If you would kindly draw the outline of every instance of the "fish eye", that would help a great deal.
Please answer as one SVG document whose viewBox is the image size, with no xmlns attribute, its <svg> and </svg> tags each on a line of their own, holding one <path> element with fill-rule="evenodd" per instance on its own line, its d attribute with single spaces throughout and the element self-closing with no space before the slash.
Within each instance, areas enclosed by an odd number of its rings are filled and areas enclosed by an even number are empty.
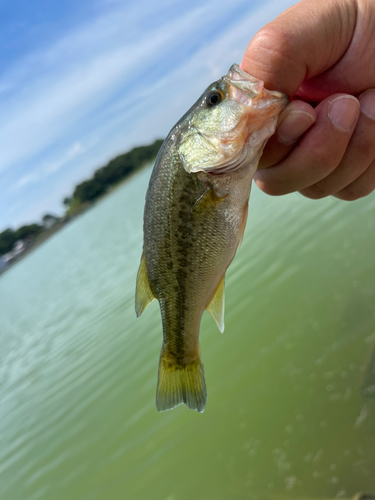
<svg viewBox="0 0 375 500">
<path fill-rule="evenodd" d="M 207 105 L 212 106 L 214 106 L 220 103 L 222 100 L 223 99 L 221 93 L 217 91 L 213 91 L 207 96 L 206 101 Z"/>
</svg>

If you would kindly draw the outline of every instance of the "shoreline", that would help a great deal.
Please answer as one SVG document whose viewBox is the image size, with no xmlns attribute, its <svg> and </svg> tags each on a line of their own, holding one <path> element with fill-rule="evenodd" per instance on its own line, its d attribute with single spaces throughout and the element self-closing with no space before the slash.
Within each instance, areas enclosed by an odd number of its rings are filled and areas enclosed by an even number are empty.
<svg viewBox="0 0 375 500">
<path fill-rule="evenodd" d="M 112 194 L 121 187 L 154 163 L 155 159 L 134 171 L 114 185 L 96 199 L 91 203 L 84 203 L 82 208 L 78 209 L 76 213 L 71 215 L 65 220 L 59 219 L 51 228 L 46 230 L 35 238 L 31 245 L 14 258 L 13 260 L 2 269 L 0 269 L 0 279 L 9 270 L 35 250 L 42 245 L 51 237 L 65 227 L 76 220 L 82 215 L 100 203 L 106 198 Z"/>
</svg>

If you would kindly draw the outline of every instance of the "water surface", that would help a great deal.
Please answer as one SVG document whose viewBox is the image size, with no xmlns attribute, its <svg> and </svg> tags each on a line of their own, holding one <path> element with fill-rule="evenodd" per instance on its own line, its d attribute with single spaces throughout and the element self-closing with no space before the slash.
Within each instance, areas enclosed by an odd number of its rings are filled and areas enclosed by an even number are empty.
<svg viewBox="0 0 375 500">
<path fill-rule="evenodd" d="M 226 330 L 222 336 L 207 312 L 202 320 L 201 345 L 208 389 L 208 402 L 204 415 L 182 407 L 159 415 L 154 403 L 159 350 L 161 346 L 161 322 L 157 301 L 153 302 L 138 321 L 134 318 L 134 284 L 141 251 L 143 202 L 150 172 L 146 170 L 43 244 L 0 278 L 0 498 L 6 500 L 189 500 L 215 500 L 349 497 L 358 491 L 375 491 L 375 196 L 347 204 L 330 198 L 315 203 L 296 194 L 272 199 L 254 188 L 251 199 L 248 224 L 243 243 L 226 277 Z"/>
</svg>

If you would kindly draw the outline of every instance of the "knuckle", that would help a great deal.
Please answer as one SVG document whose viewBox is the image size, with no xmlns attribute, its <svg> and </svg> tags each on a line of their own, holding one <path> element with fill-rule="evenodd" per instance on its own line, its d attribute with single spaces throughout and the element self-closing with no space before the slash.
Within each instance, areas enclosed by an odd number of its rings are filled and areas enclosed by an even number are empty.
<svg viewBox="0 0 375 500">
<path fill-rule="evenodd" d="M 354 184 L 348 186 L 339 192 L 335 194 L 335 198 L 336 197 L 344 201 L 355 201 L 368 195 L 375 189 L 375 186 L 360 186 L 356 187 L 354 182 Z"/>
<path fill-rule="evenodd" d="M 342 156 L 342 152 L 335 151 L 331 151 L 315 149 L 315 150 L 311 152 L 310 163 L 315 170 L 321 172 L 322 176 L 331 173 L 339 164 L 341 160 Z"/>
<path fill-rule="evenodd" d="M 295 57 L 292 56 L 295 52 L 295 45 L 294 45 L 291 37 L 281 29 L 272 23 L 267 25 L 257 32 L 250 43 L 249 48 L 252 48 L 244 56 L 261 66 L 264 72 L 270 72 L 269 68 L 273 68 L 272 73 L 274 69 L 280 66 L 285 67 L 286 61 L 295 65 Z"/>
<path fill-rule="evenodd" d="M 262 171 L 258 171 L 254 180 L 258 188 L 268 195 L 273 196 L 279 196 L 285 194 L 286 194 L 277 184 L 265 178 L 265 175 L 263 175 Z"/>
<path fill-rule="evenodd" d="M 365 161 L 373 156 L 374 152 L 374 137 L 370 135 L 363 133 L 362 134 L 358 133 L 356 139 L 355 143 L 356 151 L 356 155 L 359 161 Z"/>
<path fill-rule="evenodd" d="M 355 152 L 356 163 L 360 165 L 368 165 L 373 159 L 375 155 L 375 144 L 374 135 L 373 131 L 368 129 L 363 130 L 363 129 L 356 130 L 355 137 L 353 138 L 352 145 L 353 152 Z"/>
<path fill-rule="evenodd" d="M 330 195 L 331 193 L 326 190 L 321 188 L 318 183 L 314 185 L 307 188 L 300 192 L 306 197 L 311 199 L 316 200 L 322 199 Z"/>
<path fill-rule="evenodd" d="M 278 55 L 290 57 L 288 55 L 288 51 L 293 48 L 294 45 L 291 38 L 288 34 L 273 23 L 270 23 L 262 28 L 257 32 L 253 38 L 253 43 L 261 50 L 265 50 L 273 52 Z"/>
</svg>

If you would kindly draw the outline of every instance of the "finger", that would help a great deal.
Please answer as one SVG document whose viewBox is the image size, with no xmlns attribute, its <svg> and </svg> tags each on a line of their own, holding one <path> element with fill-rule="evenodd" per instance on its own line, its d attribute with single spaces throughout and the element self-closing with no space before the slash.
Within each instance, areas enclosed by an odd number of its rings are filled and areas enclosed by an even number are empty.
<svg viewBox="0 0 375 500">
<path fill-rule="evenodd" d="M 375 158 L 375 90 L 370 90 L 359 96 L 360 108 L 360 114 L 354 131 L 345 153 L 340 163 L 336 169 L 321 181 L 301 191 L 304 196 L 314 199 L 319 199 L 331 195 L 340 191 L 350 184 L 366 170 Z"/>
<path fill-rule="evenodd" d="M 375 67 L 374 63 L 375 45 L 374 27 L 375 25 L 375 5 L 374 1 L 361 0 L 356 2 L 358 6 L 357 15 L 355 22 L 357 27 L 348 49 L 340 60 L 326 71 L 309 79 L 304 82 L 298 91 L 298 95 L 303 98 L 309 100 L 320 100 L 333 93 L 342 92 L 354 95 L 374 86 L 375 78 Z"/>
<path fill-rule="evenodd" d="M 366 196 L 375 190 L 375 160 L 372 163 L 363 174 L 358 177 L 355 181 L 350 184 L 345 188 L 334 195 L 337 198 L 347 201 L 353 201 Z"/>
<path fill-rule="evenodd" d="M 269 195 L 280 195 L 303 189 L 316 183 L 325 177 L 337 167 L 343 157 L 359 115 L 359 102 L 355 97 L 344 94 L 336 94 L 321 102 L 315 110 L 317 114 L 317 119 L 315 123 L 289 155 L 277 165 L 256 172 L 255 179 L 258 186 Z"/>
<path fill-rule="evenodd" d="M 279 123 L 275 134 L 268 140 L 259 164 L 258 169 L 266 168 L 278 163 L 286 157 L 294 147 L 297 141 L 316 120 L 316 114 L 314 109 L 307 102 L 296 100 L 289 103 L 287 107 L 280 116 Z"/>
<path fill-rule="evenodd" d="M 251 41 L 245 52 L 241 65 L 242 69 L 264 81 L 266 89 L 279 90 L 292 97 L 304 81 L 327 70 L 339 60 L 347 49 L 352 39 L 356 25 L 357 13 L 357 3 L 350 0 L 334 0 L 330 2 L 321 2 L 314 0 L 303 0 L 290 8 L 259 31 Z"/>
</svg>

